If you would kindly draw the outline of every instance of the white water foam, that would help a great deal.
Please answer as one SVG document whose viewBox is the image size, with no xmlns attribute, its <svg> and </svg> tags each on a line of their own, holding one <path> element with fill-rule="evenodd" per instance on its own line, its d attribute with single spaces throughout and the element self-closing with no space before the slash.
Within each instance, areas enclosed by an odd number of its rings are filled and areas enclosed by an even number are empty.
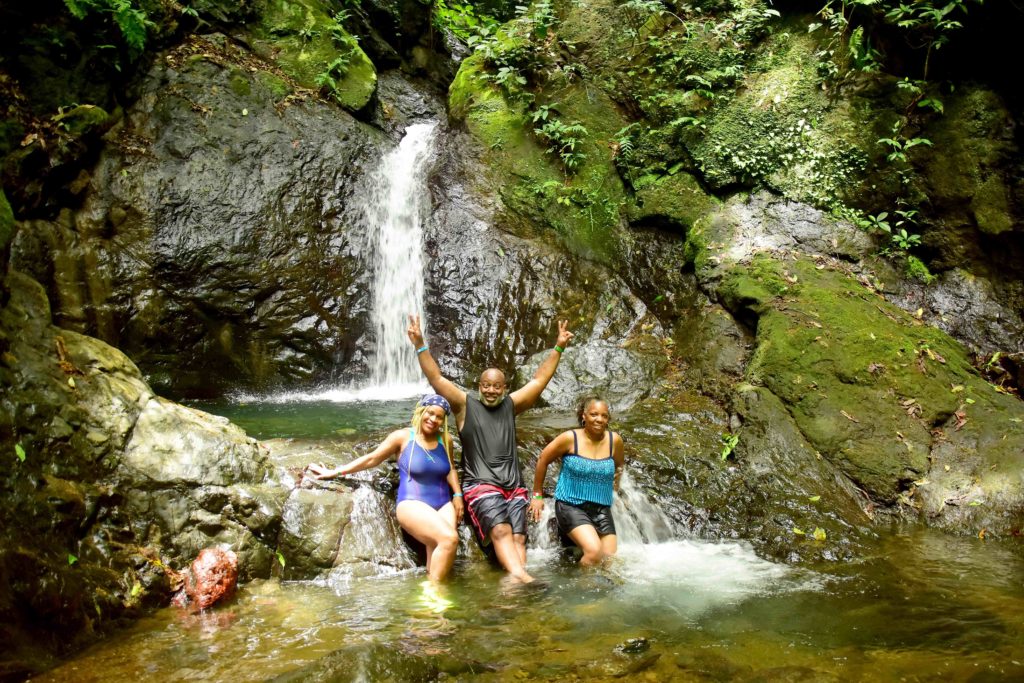
<svg viewBox="0 0 1024 683">
<path fill-rule="evenodd" d="M 288 391 L 267 395 L 259 395 L 240 392 L 230 395 L 233 401 L 241 403 L 262 403 L 279 404 L 317 402 L 348 403 L 392 401 L 422 396 L 431 389 L 424 380 L 418 383 L 412 382 L 400 384 L 378 385 L 359 388 L 340 388 L 318 389 L 303 391 Z"/>
</svg>

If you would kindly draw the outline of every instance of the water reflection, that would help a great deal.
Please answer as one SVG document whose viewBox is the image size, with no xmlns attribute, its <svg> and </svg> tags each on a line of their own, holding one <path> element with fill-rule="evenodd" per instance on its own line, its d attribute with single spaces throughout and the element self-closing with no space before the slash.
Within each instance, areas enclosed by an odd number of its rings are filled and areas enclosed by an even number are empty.
<svg viewBox="0 0 1024 683">
<path fill-rule="evenodd" d="M 761 560 L 744 544 L 679 540 L 654 544 L 626 543 L 610 571 L 582 571 L 558 548 L 534 550 L 530 570 L 548 583 L 545 589 L 506 586 L 499 573 L 473 555 L 461 557 L 446 595 L 452 606 L 440 614 L 423 601 L 422 569 L 343 582 L 256 582 L 243 587 L 233 604 L 193 617 L 168 608 L 143 621 L 38 680 L 115 680 L 153 674 L 170 681 L 351 680 L 431 680 L 441 674 L 482 680 L 586 678 L 611 680 L 637 667 L 654 680 L 925 680 L 967 680 L 982 674 L 989 680 L 1012 680 L 1024 674 L 1024 592 L 1017 580 L 1024 564 L 1014 551 L 927 532 L 886 539 L 876 559 L 819 575 Z M 646 638 L 646 649 L 629 655 L 615 649 L 629 638 Z"/>
</svg>

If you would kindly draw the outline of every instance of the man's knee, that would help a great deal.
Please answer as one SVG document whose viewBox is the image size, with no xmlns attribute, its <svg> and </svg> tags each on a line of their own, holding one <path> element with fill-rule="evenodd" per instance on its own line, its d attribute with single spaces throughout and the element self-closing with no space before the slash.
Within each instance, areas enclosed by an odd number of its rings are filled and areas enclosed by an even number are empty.
<svg viewBox="0 0 1024 683">
<path fill-rule="evenodd" d="M 513 537 L 510 524 L 505 523 L 498 524 L 493 527 L 490 532 L 490 537 L 493 543 L 507 540 Z"/>
</svg>

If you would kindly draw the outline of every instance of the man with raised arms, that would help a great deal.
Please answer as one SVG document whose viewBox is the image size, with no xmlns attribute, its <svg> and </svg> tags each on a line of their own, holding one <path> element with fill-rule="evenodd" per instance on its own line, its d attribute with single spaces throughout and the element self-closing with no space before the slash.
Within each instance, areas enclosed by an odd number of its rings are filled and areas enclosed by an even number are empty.
<svg viewBox="0 0 1024 683">
<path fill-rule="evenodd" d="M 482 544 L 492 544 L 497 560 L 514 579 L 524 583 L 534 581 L 525 569 L 528 492 L 524 486 L 517 451 L 515 417 L 534 405 L 553 376 L 563 351 L 574 335 L 567 329 L 568 321 L 559 321 L 556 344 L 530 381 L 506 396 L 506 378 L 501 370 L 489 367 L 479 378 L 479 398 L 470 396 L 442 375 L 423 338 L 419 316 L 410 316 L 407 334 L 417 350 L 417 356 L 421 369 L 434 390 L 449 401 L 459 432 L 462 445 L 463 489 L 468 516 Z"/>
</svg>

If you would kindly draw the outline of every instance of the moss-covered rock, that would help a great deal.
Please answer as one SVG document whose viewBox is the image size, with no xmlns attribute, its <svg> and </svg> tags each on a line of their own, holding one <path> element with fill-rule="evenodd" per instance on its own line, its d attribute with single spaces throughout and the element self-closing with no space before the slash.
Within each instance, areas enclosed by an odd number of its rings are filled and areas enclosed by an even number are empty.
<svg viewBox="0 0 1024 683">
<path fill-rule="evenodd" d="M 254 46 L 257 52 L 277 65 L 304 87 L 321 89 L 349 111 L 357 111 L 366 106 L 376 90 L 377 80 L 376 68 L 359 45 L 355 37 L 348 33 L 327 2 L 319 0 L 270 0 L 264 9 L 259 22 L 252 27 L 256 39 Z"/>
<path fill-rule="evenodd" d="M 816 42 L 813 37 L 794 32 L 778 32 L 765 41 L 738 91 L 704 117 L 706 129 L 698 129 L 687 135 L 687 145 L 710 186 L 720 189 L 738 184 L 770 186 L 790 198 L 828 207 L 846 196 L 851 180 L 861 175 L 867 160 L 866 149 L 872 132 L 861 125 L 853 109 L 837 109 L 822 90 L 817 72 Z"/>
<path fill-rule="evenodd" d="M 766 255 L 730 269 L 717 291 L 728 308 L 757 326 L 757 347 L 745 374 L 748 382 L 766 387 L 782 400 L 809 443 L 857 484 L 882 502 L 919 507 L 918 488 L 937 487 L 931 479 L 937 453 L 946 453 L 958 471 L 990 491 L 968 495 L 993 495 L 1006 503 L 999 529 L 1007 532 L 1020 517 L 1024 500 L 1020 470 L 1024 462 L 1024 405 L 1010 397 L 1000 394 L 978 376 L 963 348 L 944 333 L 926 325 L 888 303 L 853 276 L 803 257 L 781 260 Z M 942 525 L 943 506 L 930 497 L 928 512 Z M 1000 475 L 985 475 L 987 467 Z"/>
<path fill-rule="evenodd" d="M 57 115 L 53 119 L 59 127 L 76 137 L 101 131 L 109 127 L 112 122 L 109 114 L 100 107 L 92 105 L 78 105 Z"/>
<path fill-rule="evenodd" d="M 1007 165 L 1019 152 L 1013 133 L 1014 119 L 1006 104 L 998 95 L 984 88 L 969 86 L 949 96 L 945 115 L 936 119 L 922 134 L 932 140 L 932 148 L 922 151 L 923 181 L 930 202 L 942 211 L 949 226 L 950 242 L 958 241 L 972 222 L 983 234 L 998 235 L 1013 229 L 1018 220 L 1014 211 L 1014 182 L 1006 173 Z M 949 249 L 957 248 L 951 243 Z"/>
<path fill-rule="evenodd" d="M 623 123 L 608 97 L 579 83 L 545 91 L 544 98 L 560 121 L 580 123 L 587 130 L 578 147 L 586 157 L 573 173 L 561 166 L 558 156 L 533 132 L 535 126 L 524 102 L 511 100 L 498 88 L 485 79 L 483 61 L 478 55 L 464 61 L 448 92 L 451 117 L 462 120 L 471 134 L 481 143 L 493 182 L 508 210 L 502 222 L 512 231 L 522 231 L 526 222 L 552 228 L 575 252 L 609 261 L 620 251 L 621 206 L 625 200 L 624 188 L 611 160 L 608 143 Z"/>
<path fill-rule="evenodd" d="M 645 176 L 634 183 L 635 195 L 632 202 L 628 204 L 627 217 L 631 223 L 652 224 L 675 228 L 683 235 L 701 218 L 709 213 L 716 205 L 716 201 L 706 193 L 693 175 L 683 172 L 679 172 L 673 175 L 651 175 Z"/>
</svg>

